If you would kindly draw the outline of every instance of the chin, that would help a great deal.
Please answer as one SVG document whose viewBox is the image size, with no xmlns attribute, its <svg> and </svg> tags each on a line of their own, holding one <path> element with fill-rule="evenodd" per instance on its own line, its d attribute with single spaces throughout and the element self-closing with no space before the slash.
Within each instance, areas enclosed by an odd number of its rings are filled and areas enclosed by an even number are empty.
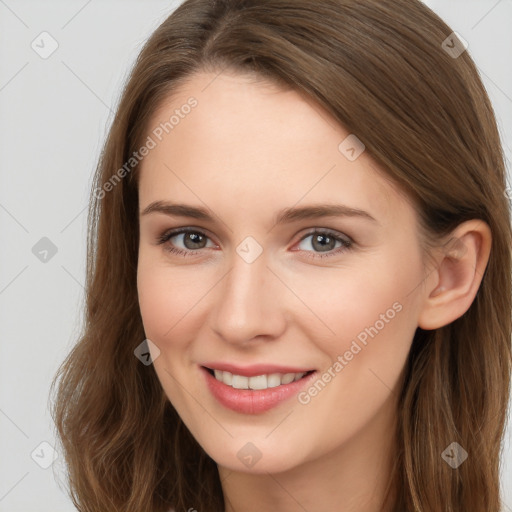
<svg viewBox="0 0 512 512">
<path fill-rule="evenodd" d="M 245 436 L 226 439 L 226 435 L 217 441 L 210 438 L 205 444 L 200 439 L 196 439 L 209 456 L 220 466 L 231 471 L 255 474 L 279 473 L 288 471 L 307 462 L 307 455 L 304 451 L 304 443 L 296 444 L 286 439 L 276 438 L 272 441 L 264 438 L 269 434 L 266 432 L 258 438 L 254 436 Z"/>
</svg>

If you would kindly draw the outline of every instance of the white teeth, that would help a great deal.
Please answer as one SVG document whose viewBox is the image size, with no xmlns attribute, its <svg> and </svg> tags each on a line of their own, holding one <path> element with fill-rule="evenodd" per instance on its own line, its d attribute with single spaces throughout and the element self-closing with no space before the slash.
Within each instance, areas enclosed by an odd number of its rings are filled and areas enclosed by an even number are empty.
<svg viewBox="0 0 512 512">
<path fill-rule="evenodd" d="M 215 370 L 214 371 L 215 378 L 219 381 L 236 389 L 242 389 L 263 390 L 269 388 L 277 387 L 277 386 L 291 383 L 300 379 L 305 375 L 305 372 L 281 374 L 277 373 L 249 377 L 233 374 L 227 371 Z"/>
<path fill-rule="evenodd" d="M 283 384 L 288 384 L 294 381 L 295 377 L 295 374 L 293 373 L 287 373 L 282 377 L 281 382 Z"/>
<path fill-rule="evenodd" d="M 277 373 L 275 373 L 267 376 L 267 385 L 269 388 L 276 387 L 280 385 L 281 385 L 281 375 Z"/>
<path fill-rule="evenodd" d="M 249 378 L 249 388 L 255 390 L 260 390 L 268 388 L 267 383 L 267 376 L 265 375 L 261 375 L 259 376 L 253 376 Z"/>
<path fill-rule="evenodd" d="M 233 375 L 232 380 L 232 387 L 236 389 L 248 389 L 249 379 L 247 376 Z"/>
</svg>

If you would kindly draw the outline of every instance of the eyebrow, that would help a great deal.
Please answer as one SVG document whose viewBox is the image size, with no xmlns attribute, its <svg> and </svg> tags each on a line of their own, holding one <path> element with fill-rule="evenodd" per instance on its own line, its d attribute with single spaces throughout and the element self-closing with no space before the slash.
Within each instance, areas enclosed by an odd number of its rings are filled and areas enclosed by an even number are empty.
<svg viewBox="0 0 512 512">
<path fill-rule="evenodd" d="M 289 223 L 296 221 L 312 219 L 331 216 L 344 217 L 353 217 L 365 219 L 379 224 L 377 220 L 367 212 L 363 210 L 339 204 L 320 204 L 311 206 L 297 207 L 290 207 L 280 210 L 275 217 L 274 225 Z M 214 218 L 206 208 L 183 204 L 172 203 L 165 201 L 155 201 L 148 205 L 140 214 L 142 216 L 152 213 L 160 213 L 171 216 L 187 217 L 205 221 L 214 222 Z"/>
</svg>

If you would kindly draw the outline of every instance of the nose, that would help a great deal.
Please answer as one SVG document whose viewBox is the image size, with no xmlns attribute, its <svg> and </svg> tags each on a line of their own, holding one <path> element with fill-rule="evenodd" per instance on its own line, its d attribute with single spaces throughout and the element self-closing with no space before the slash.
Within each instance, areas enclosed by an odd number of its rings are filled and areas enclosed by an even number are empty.
<svg viewBox="0 0 512 512">
<path fill-rule="evenodd" d="M 277 339 L 284 331 L 286 324 L 285 306 L 286 302 L 286 288 L 267 265 L 267 261 L 263 254 L 250 264 L 237 254 L 234 254 L 232 267 L 223 280 L 219 283 L 216 298 L 216 303 L 212 317 L 212 330 L 223 340 L 232 344 L 245 345 L 252 340 L 266 340 Z"/>
</svg>

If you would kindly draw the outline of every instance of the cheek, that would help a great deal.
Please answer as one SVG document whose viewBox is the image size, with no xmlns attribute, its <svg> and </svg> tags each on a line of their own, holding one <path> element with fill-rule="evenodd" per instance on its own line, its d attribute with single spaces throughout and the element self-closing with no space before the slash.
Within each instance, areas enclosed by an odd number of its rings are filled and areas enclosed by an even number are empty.
<svg viewBox="0 0 512 512">
<path fill-rule="evenodd" d="M 157 369 L 163 365 L 167 368 L 180 373 L 190 364 L 191 351 L 198 333 L 206 321 L 205 316 L 208 312 L 209 292 L 218 280 L 218 274 L 199 270 L 192 265 L 181 268 L 171 267 L 165 260 L 165 256 L 142 250 L 139 259 L 137 274 L 137 282 L 139 305 L 146 337 L 153 341 L 159 347 L 162 356 L 154 362 Z"/>
<path fill-rule="evenodd" d="M 183 392 L 182 386 L 177 383 L 187 382 L 187 374 L 190 370 L 189 365 L 188 350 L 191 338 L 190 322 L 195 320 L 193 316 L 194 311 L 193 307 L 204 292 L 191 285 L 182 273 L 174 271 L 164 265 L 160 265 L 142 256 L 139 260 L 137 275 L 137 281 L 139 305 L 146 337 L 156 344 L 160 351 L 159 357 L 154 360 L 153 364 L 155 371 L 166 394 L 173 405 L 187 418 L 192 415 L 188 408 L 187 394 Z"/>
<path fill-rule="evenodd" d="M 317 419 L 318 436 L 326 436 L 325 446 L 332 449 L 340 441 L 340 437 L 348 438 L 371 421 L 396 394 L 391 391 L 397 389 L 417 325 L 413 289 L 410 285 L 420 268 L 400 271 L 399 265 L 367 266 L 373 270 L 363 272 L 355 269 L 340 276 L 339 286 L 331 286 L 328 300 L 320 293 L 318 288 L 312 288 L 309 297 L 309 305 L 335 333 L 323 336 L 315 335 L 316 330 L 311 332 L 311 338 L 319 349 L 327 356 L 325 366 L 321 371 L 319 378 L 323 382 L 316 382 L 301 395 L 300 400 Z M 316 319 L 316 326 L 321 325 Z"/>
<path fill-rule="evenodd" d="M 142 256 L 139 260 L 137 275 L 137 285 L 140 310 L 146 335 L 149 339 L 153 338 L 159 345 L 171 339 L 181 319 L 183 319 L 192 306 L 197 300 L 200 290 L 188 283 L 186 278 L 178 273 L 149 260 Z"/>
<path fill-rule="evenodd" d="M 137 283 L 139 304 L 145 330 L 147 337 L 151 339 L 152 337 L 160 339 L 165 332 L 170 328 L 170 319 L 168 313 L 176 305 L 169 302 L 171 295 L 166 293 L 167 284 L 159 272 L 155 269 L 139 261 L 137 276 Z"/>
<path fill-rule="evenodd" d="M 294 276 L 294 290 L 298 296 L 302 298 L 307 310 L 305 316 L 315 330 L 317 339 L 330 340 L 331 346 L 334 340 L 346 340 L 354 338 L 360 333 L 364 333 L 365 329 L 376 324 L 379 331 L 384 330 L 401 315 L 397 313 L 397 309 L 405 309 L 411 298 L 410 292 L 412 288 L 409 283 L 414 282 L 416 271 L 401 272 L 396 264 L 386 264 L 381 261 L 366 262 L 364 266 L 355 266 L 348 268 L 332 269 L 328 272 L 313 275 Z"/>
<path fill-rule="evenodd" d="M 304 278 L 295 281 L 297 295 L 306 298 L 305 303 L 315 316 L 307 313 L 301 325 L 303 330 L 310 333 L 310 338 L 327 357 L 326 366 L 342 358 L 343 369 L 335 375 L 344 374 L 346 379 L 350 374 L 350 382 L 345 383 L 346 389 L 351 388 L 361 379 L 359 385 L 367 387 L 370 368 L 384 381 L 392 386 L 399 376 L 405 362 L 417 325 L 417 295 L 412 292 L 421 279 L 421 266 L 419 256 L 410 249 L 406 253 L 402 247 L 402 252 L 396 249 L 366 258 L 364 264 L 317 274 L 314 279 Z M 377 378 L 373 378 L 374 385 L 382 385 Z M 406 259 L 403 254 L 409 254 Z"/>
<path fill-rule="evenodd" d="M 352 297 L 339 297 L 343 309 L 338 309 L 338 318 L 335 329 L 338 333 L 337 342 L 329 352 L 331 359 L 340 362 L 339 355 L 344 369 L 339 372 L 338 391 L 343 394 L 343 400 L 357 411 L 359 401 L 363 396 L 369 411 L 376 410 L 397 386 L 404 367 L 417 326 L 417 294 L 412 293 L 421 277 L 421 266 L 419 260 L 415 260 L 411 254 L 410 265 L 403 265 L 399 257 L 389 258 L 388 264 L 376 265 L 373 271 L 368 273 L 366 278 L 355 273 L 346 281 L 347 293 Z M 330 307 L 331 318 L 336 319 L 334 307 Z"/>
</svg>

